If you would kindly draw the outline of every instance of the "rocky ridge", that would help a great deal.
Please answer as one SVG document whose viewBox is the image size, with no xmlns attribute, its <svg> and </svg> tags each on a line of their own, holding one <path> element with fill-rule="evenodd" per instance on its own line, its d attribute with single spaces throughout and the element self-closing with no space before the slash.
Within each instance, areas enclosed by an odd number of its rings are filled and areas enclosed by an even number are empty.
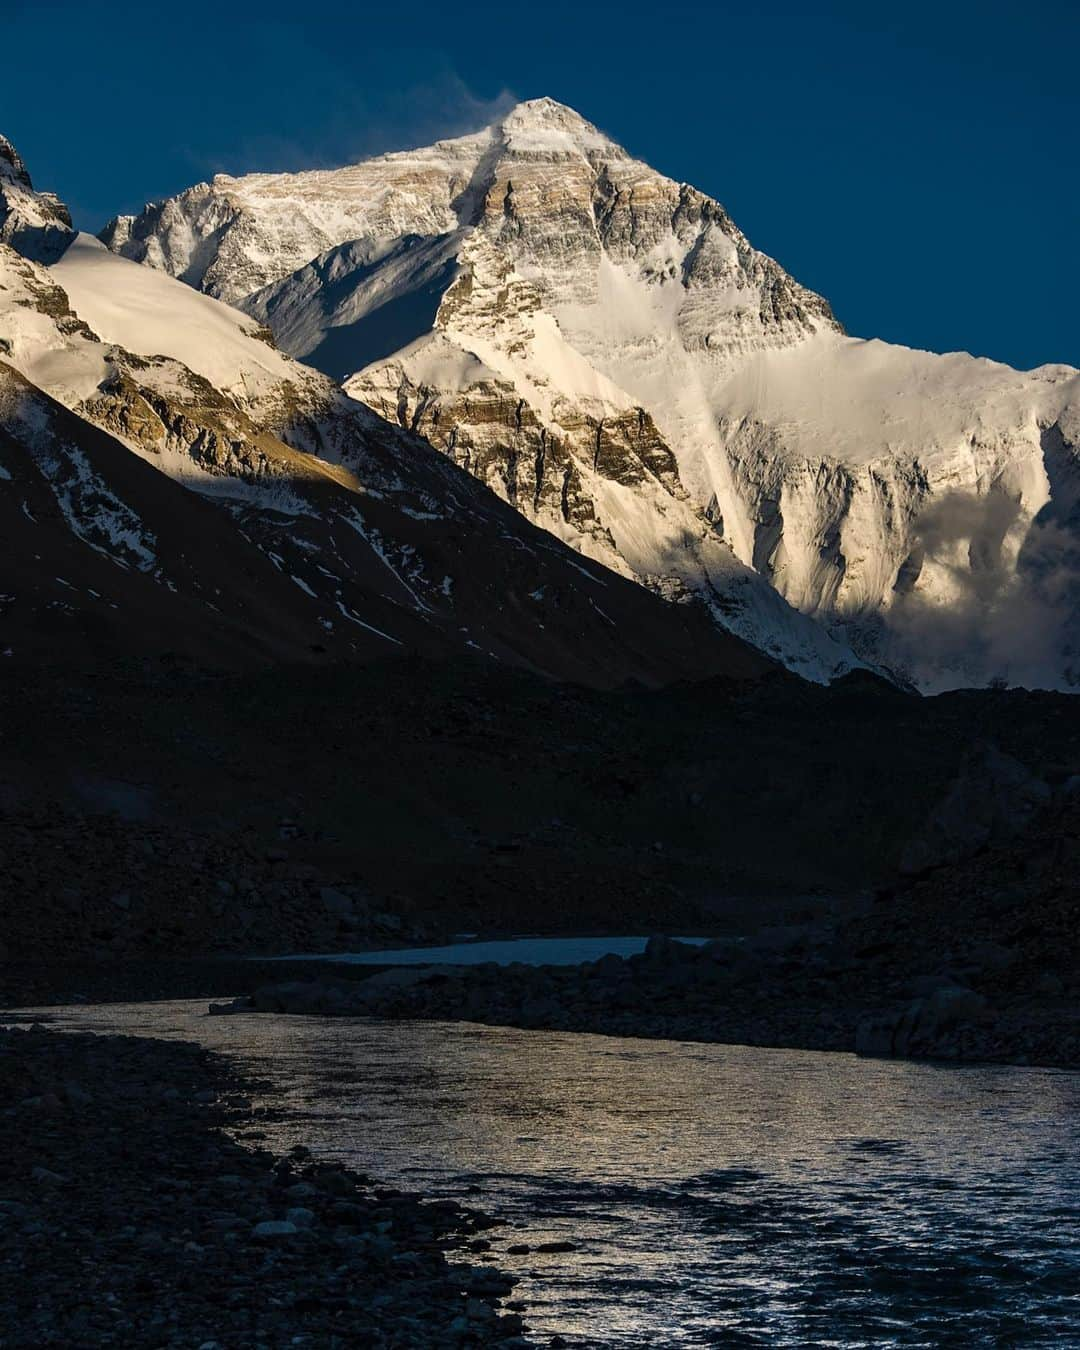
<svg viewBox="0 0 1080 1350">
<path fill-rule="evenodd" d="M 53 262 L 60 256 L 76 234 L 67 208 L 54 194 L 35 191 L 27 166 L 11 143 L 0 134 L 0 244 L 7 244 L 26 256 L 43 263 Z"/>
</svg>

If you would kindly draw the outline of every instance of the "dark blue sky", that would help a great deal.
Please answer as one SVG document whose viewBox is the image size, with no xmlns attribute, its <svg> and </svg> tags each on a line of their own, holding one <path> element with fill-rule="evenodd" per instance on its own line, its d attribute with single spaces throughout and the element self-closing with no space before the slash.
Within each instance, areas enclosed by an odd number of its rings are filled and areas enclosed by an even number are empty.
<svg viewBox="0 0 1080 1350">
<path fill-rule="evenodd" d="M 939 350 L 965 349 L 1025 367 L 1056 360 L 1080 365 L 1080 92 L 1080 3 L 926 0 L 728 3 L 529 3 L 477 4 L 189 3 L 176 6 L 0 1 L 4 69 L 0 84 L 0 129 L 20 147 L 39 185 L 59 191 L 86 227 L 214 173 L 333 164 L 479 127 L 513 99 L 548 95 L 568 103 L 653 166 L 718 196 L 756 245 L 829 299 L 849 331 Z"/>
</svg>

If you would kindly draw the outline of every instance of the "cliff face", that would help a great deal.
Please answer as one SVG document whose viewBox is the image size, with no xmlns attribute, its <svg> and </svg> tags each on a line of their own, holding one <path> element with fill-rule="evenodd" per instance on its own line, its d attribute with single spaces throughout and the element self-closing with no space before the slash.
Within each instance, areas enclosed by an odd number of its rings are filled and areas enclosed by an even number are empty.
<svg viewBox="0 0 1080 1350">
<path fill-rule="evenodd" d="M 544 528 L 664 596 L 699 596 L 719 622 L 814 678 L 827 678 L 861 659 L 889 666 L 928 689 L 1002 680 L 1069 688 L 1078 678 L 1080 572 L 1076 567 L 1080 374 L 1064 366 L 1024 373 L 961 354 L 940 356 L 846 336 L 823 301 L 753 247 L 718 202 L 641 164 L 570 109 L 544 99 L 520 105 L 483 133 L 333 171 L 217 179 L 109 227 L 109 246 L 236 303 L 272 328 L 284 349 L 319 366 L 385 416 L 418 431 Z"/>
</svg>

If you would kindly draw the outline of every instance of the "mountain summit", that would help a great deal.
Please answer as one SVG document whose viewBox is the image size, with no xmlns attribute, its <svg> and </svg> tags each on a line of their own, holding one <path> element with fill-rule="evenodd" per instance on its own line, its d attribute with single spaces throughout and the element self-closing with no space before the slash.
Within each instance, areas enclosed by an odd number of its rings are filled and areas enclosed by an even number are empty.
<svg viewBox="0 0 1080 1350">
<path fill-rule="evenodd" d="M 762 321 L 815 317 L 835 327 L 828 303 L 794 282 L 777 264 L 751 248 L 721 206 L 688 186 L 671 183 L 638 161 L 573 110 L 547 97 L 520 103 L 483 131 L 415 150 L 385 154 L 343 169 L 281 174 L 222 175 L 145 209 L 141 216 L 116 217 L 100 235 L 112 250 L 169 272 L 233 304 L 260 287 L 279 281 L 343 242 L 440 237 L 487 225 L 570 258 L 580 248 L 597 256 L 610 245 L 639 252 L 649 239 L 660 240 L 669 231 L 696 247 L 683 280 L 702 280 L 712 270 L 728 273 L 733 243 L 743 275 L 733 278 L 741 290 L 760 289 Z M 570 289 L 582 277 L 562 278 Z M 558 237 L 559 225 L 570 227 L 568 236 Z"/>
<path fill-rule="evenodd" d="M 673 600 L 697 597 L 724 626 L 819 680 L 862 660 L 891 667 L 928 689 L 1004 680 L 1069 688 L 1080 678 L 1075 531 L 1080 508 L 1080 375 L 1066 366 L 1024 373 L 961 354 L 942 356 L 846 336 L 826 303 L 752 246 L 718 201 L 639 162 L 570 108 L 540 98 L 517 106 L 484 131 L 332 171 L 216 178 L 107 227 L 108 246 L 235 304 L 269 326 L 283 349 L 321 369 L 382 415 L 421 435 L 534 521 L 596 560 Z"/>
<path fill-rule="evenodd" d="M 499 134 L 519 151 L 549 155 L 553 153 L 594 153 L 626 157 L 626 153 L 575 110 L 548 97 L 543 97 L 517 103 L 489 131 L 494 135 Z"/>
</svg>

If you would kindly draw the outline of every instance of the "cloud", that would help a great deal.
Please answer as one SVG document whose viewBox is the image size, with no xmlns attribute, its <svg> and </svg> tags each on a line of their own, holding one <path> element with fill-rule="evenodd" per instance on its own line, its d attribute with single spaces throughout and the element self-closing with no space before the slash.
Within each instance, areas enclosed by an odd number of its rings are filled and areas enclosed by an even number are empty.
<svg viewBox="0 0 1080 1350">
<path fill-rule="evenodd" d="M 458 73 L 433 56 L 423 79 L 370 90 L 358 83 L 354 70 L 342 67 L 290 25 L 263 25 L 258 41 L 266 64 L 280 58 L 281 49 L 292 52 L 294 69 L 303 73 L 293 97 L 304 100 L 303 131 L 284 133 L 277 129 L 259 134 L 244 133 L 233 145 L 224 144 L 212 157 L 187 151 L 186 156 L 196 176 L 211 177 L 216 173 L 287 172 L 316 168 L 336 168 L 373 155 L 420 146 L 480 130 L 508 112 L 519 99 L 506 87 L 490 99 L 477 95 Z M 275 115 L 266 119 L 278 128 L 285 119 Z"/>
<path fill-rule="evenodd" d="M 951 492 L 933 502 L 916 522 L 907 584 L 898 584 L 897 598 L 886 616 L 888 660 L 909 672 L 929 689 L 998 679 L 1024 687 L 1076 688 L 1080 681 L 1080 651 L 1076 651 L 1078 603 L 1080 599 L 1080 552 L 1075 529 L 1069 526 L 1067 506 L 1054 502 L 1032 520 L 1024 515 L 1019 501 L 999 491 L 986 494 Z M 931 672 L 943 665 L 960 677 L 942 681 Z"/>
</svg>

